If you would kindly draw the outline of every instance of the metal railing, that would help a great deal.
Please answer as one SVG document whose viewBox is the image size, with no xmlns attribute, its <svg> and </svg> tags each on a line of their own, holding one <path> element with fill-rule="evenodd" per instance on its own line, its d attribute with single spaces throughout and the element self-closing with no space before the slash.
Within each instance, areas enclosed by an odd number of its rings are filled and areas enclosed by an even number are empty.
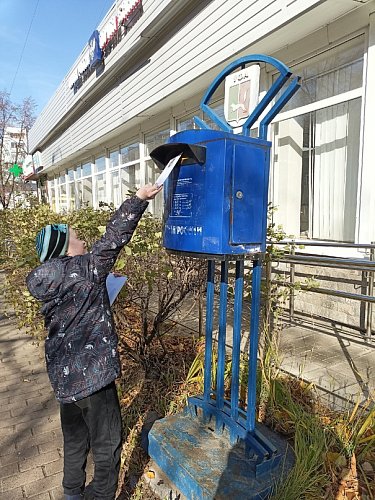
<svg viewBox="0 0 375 500">
<path fill-rule="evenodd" d="M 288 245 L 290 248 L 290 253 L 274 258 L 271 262 L 281 262 L 289 264 L 289 281 L 284 281 L 272 280 L 272 271 L 268 270 L 268 278 L 271 282 L 289 288 L 289 313 L 290 319 L 294 319 L 295 313 L 295 299 L 296 265 L 315 266 L 352 270 L 361 272 L 361 283 L 362 293 L 354 293 L 326 288 L 307 285 L 299 284 L 299 288 L 313 293 L 317 293 L 360 301 L 363 306 L 363 310 L 364 314 L 359 314 L 359 328 L 354 325 L 348 325 L 360 330 L 365 336 L 366 340 L 374 340 L 373 329 L 373 303 L 375 302 L 374 291 L 375 253 L 375 244 L 360 244 L 320 242 L 301 240 L 283 240 L 283 241 L 268 243 L 275 245 L 284 246 Z M 314 254 L 305 255 L 301 253 L 296 255 L 296 249 L 299 245 L 319 247 L 344 248 L 363 249 L 368 250 L 369 258 L 359 259 L 326 256 Z"/>
</svg>

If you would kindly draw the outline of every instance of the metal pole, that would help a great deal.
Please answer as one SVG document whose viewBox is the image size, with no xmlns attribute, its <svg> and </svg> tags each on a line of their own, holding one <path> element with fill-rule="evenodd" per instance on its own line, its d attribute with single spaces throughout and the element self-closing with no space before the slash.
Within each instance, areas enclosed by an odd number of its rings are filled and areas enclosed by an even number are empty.
<svg viewBox="0 0 375 500">
<path fill-rule="evenodd" d="M 236 422 L 238 417 L 239 389 L 240 365 L 241 332 L 242 309 L 243 299 L 244 269 L 244 260 L 240 260 L 236 262 L 236 275 L 235 286 L 234 309 L 233 336 L 232 358 L 231 403 L 231 416 Z"/>
<path fill-rule="evenodd" d="M 206 303 L 206 322 L 205 345 L 205 353 L 204 376 L 204 401 L 208 403 L 211 396 L 211 385 L 212 379 L 211 375 L 212 359 L 212 343 L 213 321 L 214 297 L 214 286 L 215 264 L 214 260 L 209 260 L 208 263 L 207 282 Z"/>
<path fill-rule="evenodd" d="M 372 316 L 373 306 L 372 302 L 368 302 L 367 305 L 366 331 L 366 336 L 367 340 L 370 340 L 372 336 Z M 373 297 L 374 287 L 374 271 L 368 271 L 368 295 Z M 375 249 L 371 247 L 370 252 L 370 261 L 375 261 Z"/>
<path fill-rule="evenodd" d="M 228 261 L 221 261 L 220 301 L 219 308 L 219 325 L 218 348 L 218 355 L 217 372 L 216 385 L 217 405 L 218 409 L 222 410 L 224 406 L 224 384 L 225 364 L 226 342 L 227 311 L 228 274 Z"/>
<path fill-rule="evenodd" d="M 294 291 L 295 275 L 295 265 L 294 263 L 290 263 L 290 281 L 289 302 L 289 308 L 290 320 L 293 320 L 294 318 L 295 295 Z M 294 256 L 295 254 L 295 246 L 292 241 L 291 251 L 291 255 Z"/>
<path fill-rule="evenodd" d="M 247 429 L 250 433 L 254 432 L 255 428 L 256 398 L 256 386 L 257 364 L 257 360 L 258 338 L 260 303 L 261 277 L 262 268 L 260 260 L 255 260 L 253 263 L 252 290 L 251 309 L 250 334 L 249 370 L 248 383 L 248 394 L 247 417 Z"/>
</svg>

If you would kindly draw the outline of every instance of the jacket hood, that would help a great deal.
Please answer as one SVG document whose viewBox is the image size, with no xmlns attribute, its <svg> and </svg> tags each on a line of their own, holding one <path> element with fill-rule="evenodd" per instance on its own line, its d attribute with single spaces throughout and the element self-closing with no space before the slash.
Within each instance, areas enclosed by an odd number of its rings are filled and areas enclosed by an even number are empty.
<svg viewBox="0 0 375 500">
<path fill-rule="evenodd" d="M 45 302 L 53 300 L 59 297 L 61 291 L 62 283 L 63 271 L 65 264 L 63 258 L 54 258 L 44 263 L 30 272 L 26 279 L 26 283 L 29 291 L 36 299 Z"/>
</svg>

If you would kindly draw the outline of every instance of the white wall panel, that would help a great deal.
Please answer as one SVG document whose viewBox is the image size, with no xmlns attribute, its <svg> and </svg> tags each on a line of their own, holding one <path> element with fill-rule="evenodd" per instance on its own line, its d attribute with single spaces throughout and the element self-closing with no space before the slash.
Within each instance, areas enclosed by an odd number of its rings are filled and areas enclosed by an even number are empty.
<svg viewBox="0 0 375 500">
<path fill-rule="evenodd" d="M 130 119 L 133 115 L 141 112 L 145 102 L 150 106 L 203 73 L 213 66 L 217 65 L 270 33 L 291 19 L 307 7 L 317 2 L 296 1 L 288 7 L 286 2 L 277 0 L 252 1 L 250 7 L 248 2 L 237 2 L 233 0 L 221 1 L 217 0 L 213 2 L 190 23 L 183 27 L 180 32 L 167 43 L 153 56 L 150 64 L 140 72 L 136 74 L 132 80 L 127 81 L 127 90 L 124 100 L 124 119 Z"/>
<path fill-rule="evenodd" d="M 96 141 L 105 134 L 141 114 L 147 114 L 146 110 L 157 103 L 162 103 L 164 98 L 176 92 L 213 68 L 221 66 L 255 44 L 265 48 L 270 34 L 316 5 L 328 4 L 335 7 L 340 12 L 354 5 L 347 0 L 324 2 L 317 0 L 250 0 L 246 1 L 228 0 L 213 0 L 208 6 L 183 26 L 156 52 L 151 57 L 149 63 L 109 92 L 56 140 L 54 144 L 46 148 L 43 158 L 45 167 L 50 166 L 53 152 L 60 151 L 66 157 Z M 84 99 L 86 90 L 100 80 L 92 76 L 74 96 L 73 92 L 68 86 L 66 78 L 49 104 L 37 121 L 30 134 L 31 147 L 35 148 L 40 141 L 50 132 L 54 125 L 79 99 Z M 111 67 L 125 54 L 139 35 L 156 15 L 167 5 L 172 4 L 173 0 L 143 0 L 144 14 L 126 37 L 106 60 L 106 68 Z M 294 41 L 294 30 L 288 30 L 289 43 Z M 195 93 L 192 85 L 186 98 Z M 315 19 L 311 26 L 319 25 L 320 19 Z M 308 32 L 309 27 L 302 27 Z"/>
</svg>

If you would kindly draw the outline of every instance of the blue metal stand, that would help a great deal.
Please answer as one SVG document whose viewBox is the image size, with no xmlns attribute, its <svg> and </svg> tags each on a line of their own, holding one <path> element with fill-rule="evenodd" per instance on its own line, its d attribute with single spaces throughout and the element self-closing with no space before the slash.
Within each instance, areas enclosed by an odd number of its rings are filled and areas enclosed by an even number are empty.
<svg viewBox="0 0 375 500">
<path fill-rule="evenodd" d="M 217 345 L 217 361 L 216 388 L 212 388 L 213 326 L 213 312 L 214 270 L 215 262 L 211 260 L 208 263 L 207 300 L 206 319 L 206 339 L 204 385 L 204 395 L 188 398 L 188 411 L 191 416 L 195 417 L 199 415 L 198 409 L 202 410 L 203 419 L 207 422 L 214 418 L 216 433 L 222 433 L 227 430 L 232 445 L 240 440 L 244 442 L 247 456 L 254 459 L 256 476 L 268 471 L 280 462 L 281 456 L 277 449 L 262 432 L 256 429 L 255 419 L 256 405 L 256 377 L 260 297 L 261 267 L 258 259 L 253 261 L 251 314 L 250 329 L 250 348 L 248 360 L 248 379 L 246 411 L 239 407 L 241 326 L 243 301 L 244 269 L 243 259 L 235 262 L 236 270 L 234 304 L 233 340 L 230 399 L 225 399 L 224 390 L 225 360 L 226 350 L 228 268 L 228 261 L 221 261 L 221 271 L 219 313 L 219 329 Z"/>
</svg>

